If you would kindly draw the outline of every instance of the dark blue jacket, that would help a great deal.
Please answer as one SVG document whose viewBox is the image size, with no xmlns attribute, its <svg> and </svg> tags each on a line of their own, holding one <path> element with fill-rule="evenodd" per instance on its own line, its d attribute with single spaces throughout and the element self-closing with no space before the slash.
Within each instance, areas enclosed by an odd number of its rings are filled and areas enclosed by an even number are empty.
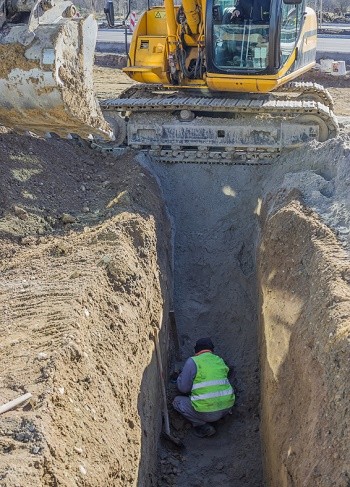
<svg viewBox="0 0 350 487">
<path fill-rule="evenodd" d="M 271 0 L 238 0 L 236 5 L 236 9 L 240 11 L 240 20 L 250 20 L 253 22 L 268 22 L 270 13 L 270 6 Z"/>
</svg>

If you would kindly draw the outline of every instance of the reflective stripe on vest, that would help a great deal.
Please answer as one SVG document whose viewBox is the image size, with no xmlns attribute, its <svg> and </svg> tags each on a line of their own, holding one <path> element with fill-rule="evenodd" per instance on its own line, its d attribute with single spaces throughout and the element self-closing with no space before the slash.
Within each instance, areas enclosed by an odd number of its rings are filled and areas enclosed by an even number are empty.
<svg viewBox="0 0 350 487">
<path fill-rule="evenodd" d="M 196 365 L 197 371 L 196 375 L 194 379 L 190 397 L 192 405 L 197 412 L 213 412 L 228 409 L 233 406 L 235 399 L 234 392 L 230 383 L 227 378 L 228 368 L 223 360 L 219 357 L 209 352 L 192 357 Z"/>
<path fill-rule="evenodd" d="M 198 389 L 200 388 L 218 385 L 230 385 L 228 379 L 220 379 L 218 380 L 214 380 L 203 382 L 197 383 L 193 385 L 192 390 Z"/>
</svg>

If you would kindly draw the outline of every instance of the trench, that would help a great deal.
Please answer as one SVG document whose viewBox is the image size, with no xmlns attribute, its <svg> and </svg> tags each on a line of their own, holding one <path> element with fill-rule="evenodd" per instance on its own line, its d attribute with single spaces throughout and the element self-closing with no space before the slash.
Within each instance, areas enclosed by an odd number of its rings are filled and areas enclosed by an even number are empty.
<svg viewBox="0 0 350 487">
<path fill-rule="evenodd" d="M 334 141 L 303 154 L 301 150 L 285 156 L 270 170 L 264 166 L 151 165 L 157 175 L 172 222 L 174 242 L 174 306 L 181 346 L 182 361 L 170 366 L 178 368 L 193 354 L 193 345 L 199 337 L 211 336 L 215 346 L 215 352 L 234 368 L 233 384 L 238 398 L 232 414 L 215 424 L 216 434 L 209 438 L 196 438 L 190 425 L 181 423 L 176 412 L 171 413 L 172 428 L 185 444 L 184 453 L 160 451 L 160 486 L 189 487 L 230 486 L 269 487 L 303 486 L 308 487 L 349 487 L 348 410 L 349 385 L 350 291 L 348 241 L 335 232 L 336 221 L 348 221 L 348 180 L 343 179 L 350 162 L 348 147 L 340 141 Z M 337 160 L 337 166 L 329 168 L 329 150 Z M 178 394 L 169 384 L 169 397 Z M 330 218 L 330 207 L 336 212 L 336 217 Z"/>
<path fill-rule="evenodd" d="M 160 485 L 171 485 L 179 487 L 223 485 L 248 486 L 254 487 L 263 485 L 262 465 L 259 429 L 259 394 L 258 335 L 256 259 L 256 247 L 259 237 L 259 182 L 264 168 L 243 166 L 175 165 L 157 164 L 153 168 L 159 179 L 173 224 L 174 236 L 174 306 L 183 361 L 193 354 L 194 342 L 201 337 L 210 336 L 215 346 L 215 352 L 234 368 L 233 381 L 237 397 L 234 413 L 216 424 L 217 434 L 211 438 L 199 439 L 188 428 L 184 435 L 185 453 L 176 457 L 176 476 L 170 471 L 163 473 Z"/>
<path fill-rule="evenodd" d="M 0 252 L 3 260 L 0 327 L 2 336 L 2 396 L 12 400 L 27 385 L 40 402 L 2 417 L 0 475 L 9 487 L 23 485 L 181 487 L 235 486 L 274 487 L 350 487 L 349 410 L 350 276 L 349 143 L 340 139 L 284 154 L 270 167 L 151 164 L 160 186 L 134 159 L 134 154 L 119 160 L 94 154 L 57 140 L 47 141 L 10 135 L 2 138 L 3 176 L 1 181 L 3 217 Z M 198 337 L 211 335 L 217 351 L 233 368 L 237 401 L 233 415 L 218 423 L 216 436 L 201 439 L 194 436 L 191 428 L 171 412 L 171 430 L 183 439 L 186 449 L 179 452 L 159 441 L 161 426 L 161 396 L 153 334 L 164 308 L 160 339 L 165 363 L 169 328 L 168 312 L 173 298 L 181 343 L 182 362 L 170 366 L 182 366 Z M 100 215 L 81 213 L 81 192 L 76 190 L 84 175 L 97 199 L 89 203 Z M 57 222 L 57 208 L 78 214 L 80 221 L 76 229 L 49 226 Z M 18 170 L 38 169 L 37 153 L 43 170 L 22 183 L 17 177 Z M 164 208 L 164 200 L 172 220 L 174 287 L 170 264 L 170 231 Z M 19 219 L 13 207 L 21 203 L 29 213 L 25 220 Z M 48 206 L 48 220 L 37 218 L 38 208 Z M 37 239 L 45 227 L 49 239 Z M 29 205 L 26 194 L 37 196 Z M 168 383 L 169 396 L 177 394 Z M 108 208 L 111 201 L 116 203 L 113 211 Z"/>
</svg>

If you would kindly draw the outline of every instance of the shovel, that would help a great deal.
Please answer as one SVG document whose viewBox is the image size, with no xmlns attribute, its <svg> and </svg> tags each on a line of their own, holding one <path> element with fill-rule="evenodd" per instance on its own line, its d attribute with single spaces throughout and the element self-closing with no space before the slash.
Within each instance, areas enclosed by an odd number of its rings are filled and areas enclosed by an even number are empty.
<svg viewBox="0 0 350 487">
<path fill-rule="evenodd" d="M 168 410 L 164 374 L 161 354 L 159 340 L 158 331 L 155 328 L 153 338 L 155 345 L 158 367 L 160 378 L 162 396 L 163 406 L 164 430 L 164 434 L 163 432 L 164 437 L 173 443 L 180 448 L 184 447 L 182 441 L 171 434 L 170 430 L 170 426 Z M 160 322 L 160 327 L 162 322 L 162 313 L 161 315 Z"/>
</svg>

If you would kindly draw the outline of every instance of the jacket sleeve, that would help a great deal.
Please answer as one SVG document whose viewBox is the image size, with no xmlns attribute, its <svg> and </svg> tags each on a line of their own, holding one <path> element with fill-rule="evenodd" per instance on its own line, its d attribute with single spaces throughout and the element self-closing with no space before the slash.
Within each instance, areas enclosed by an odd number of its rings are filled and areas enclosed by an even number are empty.
<svg viewBox="0 0 350 487">
<path fill-rule="evenodd" d="M 179 391 L 185 394 L 190 393 L 192 389 L 193 381 L 195 377 L 197 372 L 197 368 L 195 362 L 190 357 L 185 363 L 182 371 L 177 380 L 177 386 Z"/>
</svg>

